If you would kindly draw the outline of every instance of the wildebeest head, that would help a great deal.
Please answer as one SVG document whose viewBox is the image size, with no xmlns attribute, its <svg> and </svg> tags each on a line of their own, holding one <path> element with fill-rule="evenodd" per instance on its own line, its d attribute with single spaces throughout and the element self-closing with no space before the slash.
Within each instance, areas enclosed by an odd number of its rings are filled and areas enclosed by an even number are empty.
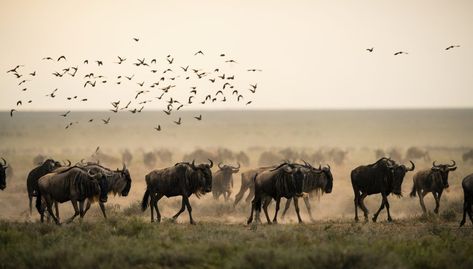
<svg viewBox="0 0 473 269">
<path fill-rule="evenodd" d="M 123 164 L 123 168 L 120 171 L 121 174 L 123 179 L 125 179 L 126 183 L 126 184 L 121 193 L 122 196 L 127 196 L 131 188 L 131 183 L 132 181 L 129 170 L 128 169 L 126 166 L 126 164 Z"/>
<path fill-rule="evenodd" d="M 46 159 L 41 166 L 47 170 L 47 171 L 51 172 L 58 168 L 62 166 L 61 163 L 52 159 Z"/>
<path fill-rule="evenodd" d="M 207 193 L 205 192 L 210 192 L 212 187 L 212 173 L 211 169 L 213 166 L 213 161 L 209 159 L 210 164 L 203 164 L 195 165 L 195 161 L 192 162 L 191 165 L 196 174 L 196 177 L 199 182 L 199 186 L 202 192 Z"/>
<path fill-rule="evenodd" d="M 6 187 L 6 174 L 5 172 L 8 167 L 6 160 L 3 158 L 1 158 L 3 162 L 3 164 L 0 163 L 0 190 L 4 190 Z"/>
<path fill-rule="evenodd" d="M 318 168 L 314 168 L 311 164 L 305 161 L 304 160 L 305 166 L 305 167 L 309 168 L 313 176 L 312 178 L 316 181 L 312 183 L 314 188 L 323 190 L 326 193 L 330 193 L 332 192 L 333 184 L 333 178 L 330 165 L 329 165 L 322 167 L 321 168 L 320 164 Z M 321 173 L 324 176 L 320 176 Z"/>
<path fill-rule="evenodd" d="M 230 174 L 237 173 L 239 172 L 240 164 L 241 163 L 238 163 L 238 167 L 236 167 L 229 165 L 222 165 L 222 163 L 220 163 L 219 162 L 218 167 L 222 173 L 226 174 Z"/>
<path fill-rule="evenodd" d="M 100 188 L 99 195 L 100 195 L 99 198 L 100 202 L 104 203 L 107 202 L 108 198 L 108 182 L 106 176 L 101 172 L 91 173 L 91 170 L 89 170 L 88 173 L 89 177 L 93 180 L 97 181 L 98 184 Z"/>
<path fill-rule="evenodd" d="M 448 175 L 450 171 L 455 171 L 457 167 L 456 168 L 456 163 L 453 159 L 451 165 L 447 164 L 442 164 L 438 165 L 437 166 L 435 161 L 433 162 L 433 166 L 431 169 L 432 171 L 439 172 L 441 176 L 442 182 L 444 188 L 448 188 L 449 186 L 448 179 Z"/>
<path fill-rule="evenodd" d="M 397 165 L 395 161 L 389 158 L 383 157 L 376 162 L 382 169 L 384 174 L 387 178 L 387 182 L 390 186 L 393 194 L 400 196 L 402 195 L 401 186 L 402 186 L 403 178 L 397 177 L 395 175 L 395 169 L 400 165 Z"/>
<path fill-rule="evenodd" d="M 399 186 L 399 189 L 395 189 L 396 191 L 397 192 L 392 191 L 396 194 L 400 194 L 400 186 L 402 185 L 405 175 L 408 171 L 413 171 L 415 168 L 415 164 L 411 161 L 410 160 L 411 166 L 409 169 L 406 165 L 399 165 L 394 163 L 393 172 L 393 186 Z"/>
</svg>

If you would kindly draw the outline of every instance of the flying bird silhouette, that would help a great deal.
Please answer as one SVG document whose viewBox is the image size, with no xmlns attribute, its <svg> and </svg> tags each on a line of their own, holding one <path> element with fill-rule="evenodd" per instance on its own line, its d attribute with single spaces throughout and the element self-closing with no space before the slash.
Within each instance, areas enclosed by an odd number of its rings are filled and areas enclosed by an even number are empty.
<svg viewBox="0 0 473 269">
<path fill-rule="evenodd" d="M 374 47 L 370 48 L 365 49 L 370 52 L 373 52 L 374 48 Z"/>
<path fill-rule="evenodd" d="M 175 124 L 180 125 L 181 125 L 181 117 L 179 117 L 178 121 L 174 121 Z"/>
<path fill-rule="evenodd" d="M 139 38 L 136 38 L 136 37 L 132 39 L 136 42 L 140 41 L 139 40 Z"/>
<path fill-rule="evenodd" d="M 66 57 L 65 56 L 61 56 L 56 60 L 58 61 L 62 60 L 60 59 L 66 60 Z"/>
<path fill-rule="evenodd" d="M 104 123 L 105 124 L 109 124 L 110 120 L 110 118 L 109 116 L 107 120 L 102 119 L 102 120 Z"/>
<path fill-rule="evenodd" d="M 65 113 L 58 116 L 67 117 L 68 115 L 68 114 L 72 111 L 68 111 Z"/>
<path fill-rule="evenodd" d="M 445 49 L 445 50 L 449 50 L 457 47 L 460 47 L 460 45 L 451 45 L 446 48 Z"/>
<path fill-rule="evenodd" d="M 119 60 L 120 61 L 115 63 L 120 64 L 122 64 L 125 60 L 126 62 L 126 58 L 122 58 L 119 56 L 117 56 Z"/>
<path fill-rule="evenodd" d="M 204 53 L 200 50 L 198 51 L 193 55 L 195 56 L 199 54 L 204 55 Z"/>
<path fill-rule="evenodd" d="M 155 130 L 157 131 L 161 131 L 161 127 L 159 124 L 158 127 L 154 127 Z"/>
<path fill-rule="evenodd" d="M 399 51 L 395 53 L 394 52 L 394 56 L 400 55 L 403 54 L 408 54 L 408 53 L 403 51 Z"/>
<path fill-rule="evenodd" d="M 199 116 L 193 117 L 196 119 L 200 121 L 201 119 L 202 121 L 202 115 L 200 114 Z"/>
<path fill-rule="evenodd" d="M 184 67 L 186 68 L 182 67 L 181 68 L 184 72 L 188 72 L 187 71 L 189 67 L 189 66 Z"/>
<path fill-rule="evenodd" d="M 17 111 L 15 110 L 17 109 L 11 109 L 10 112 L 10 117 L 13 117 L 13 112 Z"/>
</svg>

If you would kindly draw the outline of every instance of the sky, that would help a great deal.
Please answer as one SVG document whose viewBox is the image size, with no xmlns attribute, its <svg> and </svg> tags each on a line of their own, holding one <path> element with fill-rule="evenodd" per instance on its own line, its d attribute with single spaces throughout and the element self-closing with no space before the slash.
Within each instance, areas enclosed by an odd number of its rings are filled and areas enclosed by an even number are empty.
<svg viewBox="0 0 473 269">
<path fill-rule="evenodd" d="M 237 102 L 227 93 L 228 102 L 216 102 L 208 105 L 184 107 L 188 109 L 360 109 L 395 108 L 473 108 L 473 1 L 451 0 L 343 1 L 339 0 L 309 1 L 209 1 L 137 1 L 106 0 L 102 1 L 2 0 L 0 11 L 0 110 L 8 111 L 13 108 L 26 111 L 51 110 L 104 110 L 112 108 L 110 102 L 118 100 L 133 101 L 132 106 L 139 108 L 138 102 L 159 96 L 159 90 L 140 87 L 137 82 L 151 83 L 157 79 L 148 69 L 131 65 L 138 58 L 157 59 L 157 69 L 167 68 L 166 56 L 170 54 L 175 60 L 174 73 L 181 66 L 191 65 L 209 70 L 218 67 L 228 74 L 236 74 L 235 86 L 244 96 L 243 102 Z M 190 86 L 197 83 L 202 92 L 214 86 L 192 80 L 180 82 L 184 76 L 181 72 L 172 96 L 180 100 L 187 100 Z M 109 83 L 94 88 L 83 88 L 85 72 L 101 73 Z M 79 77 L 58 79 L 50 74 L 69 66 L 79 66 Z M 20 80 L 5 72 L 19 64 L 26 65 L 18 70 L 30 81 L 18 86 Z M 116 85 L 116 76 L 136 74 L 136 80 Z M 42 61 L 43 57 L 50 56 L 55 58 L 65 54 L 67 61 L 58 62 Z M 157 102 L 146 106 L 150 109 L 163 109 L 164 103 Z M 89 100 L 85 102 L 65 100 L 76 95 Z M 259 84 L 255 94 L 248 92 L 249 84 Z M 123 65 L 116 65 L 117 55 L 128 59 Z M 151 90 L 137 99 L 133 98 L 139 90 Z M 54 99 L 44 96 L 55 89 L 59 89 Z M 105 65 L 99 68 L 92 62 L 101 59 Z M 248 68 L 262 69 L 262 72 L 246 72 Z M 28 77 L 28 72 L 37 71 L 36 77 Z M 407 55 L 392 55 L 398 51 L 406 51 Z M 451 50 L 444 50 L 450 45 L 461 45 Z M 224 62 L 229 59 L 237 60 L 236 64 Z M 205 55 L 193 55 L 200 49 Z M 93 63 L 86 65 L 81 62 L 86 59 Z M 23 105 L 16 107 L 17 100 L 22 100 Z M 139 37 L 140 42 L 133 42 L 132 37 Z M 370 54 L 365 48 L 373 48 Z"/>
</svg>

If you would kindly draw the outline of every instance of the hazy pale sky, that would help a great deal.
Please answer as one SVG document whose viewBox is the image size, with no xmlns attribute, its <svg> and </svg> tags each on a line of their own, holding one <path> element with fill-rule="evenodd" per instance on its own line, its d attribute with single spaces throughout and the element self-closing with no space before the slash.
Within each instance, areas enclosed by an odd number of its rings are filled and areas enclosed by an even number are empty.
<svg viewBox="0 0 473 269">
<path fill-rule="evenodd" d="M 0 110 L 7 110 L 16 107 L 16 100 L 33 100 L 32 104 L 24 104 L 19 110 L 72 109 L 109 109 L 112 100 L 132 100 L 140 87 L 133 82 L 156 81 L 156 75 L 132 65 L 137 58 L 158 59 L 158 68 L 167 68 L 165 58 L 169 53 L 176 58 L 175 68 L 188 65 L 212 69 L 218 67 L 237 76 L 236 87 L 245 93 L 245 101 L 252 100 L 251 106 L 247 107 L 238 102 L 217 103 L 207 106 L 188 107 L 191 109 L 245 109 L 250 107 L 256 109 L 390 108 L 473 107 L 473 0 L 449 0 L 343 1 L 333 0 L 315 1 L 111 1 L 2 0 L 0 6 L 0 70 Z M 109 84 L 94 88 L 83 88 L 83 75 L 89 72 L 106 75 Z M 80 78 L 55 79 L 50 73 L 71 66 L 79 66 Z M 19 80 L 5 72 L 18 64 L 26 65 L 19 71 L 30 81 L 18 87 Z M 177 83 L 174 96 L 186 100 L 191 82 Z M 136 81 L 118 86 L 113 84 L 118 74 L 125 75 L 137 74 Z M 40 59 L 47 56 L 55 58 L 61 55 L 67 56 L 67 62 L 47 62 Z M 82 65 L 83 59 L 103 60 L 104 66 L 99 69 L 94 64 Z M 87 103 L 65 101 L 66 97 L 75 95 L 90 99 Z M 228 59 L 237 59 L 238 64 L 224 63 L 219 53 L 225 53 Z M 127 58 L 127 64 L 122 66 L 114 65 L 118 55 Z M 247 89 L 249 84 L 258 82 L 256 95 L 251 95 Z M 44 96 L 55 88 L 59 88 L 55 100 Z M 262 68 L 262 73 L 247 73 L 246 68 Z M 392 56 L 398 50 L 407 51 L 408 55 Z M 462 46 L 445 52 L 447 46 L 457 44 Z M 32 79 L 26 74 L 35 70 L 39 73 Z M 192 55 L 202 49 L 206 55 L 201 57 Z M 159 90 L 142 96 L 153 98 Z M 140 37 L 139 43 L 133 42 L 132 37 Z M 374 47 L 373 53 L 367 53 L 366 48 Z M 29 88 L 26 92 L 20 91 L 24 86 Z M 154 104 L 150 108 L 163 108 Z"/>
</svg>

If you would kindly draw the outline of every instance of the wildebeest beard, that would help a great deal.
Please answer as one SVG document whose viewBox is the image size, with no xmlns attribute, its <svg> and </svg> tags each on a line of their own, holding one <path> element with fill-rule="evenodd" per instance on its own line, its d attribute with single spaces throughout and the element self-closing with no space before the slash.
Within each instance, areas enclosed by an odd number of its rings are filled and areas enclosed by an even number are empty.
<svg viewBox="0 0 473 269">
<path fill-rule="evenodd" d="M 192 192 L 198 198 L 206 193 L 205 188 L 205 174 L 203 170 L 199 168 L 193 168 L 195 169 L 189 168 L 191 169 L 188 173 L 188 184 L 190 192 Z"/>
</svg>

